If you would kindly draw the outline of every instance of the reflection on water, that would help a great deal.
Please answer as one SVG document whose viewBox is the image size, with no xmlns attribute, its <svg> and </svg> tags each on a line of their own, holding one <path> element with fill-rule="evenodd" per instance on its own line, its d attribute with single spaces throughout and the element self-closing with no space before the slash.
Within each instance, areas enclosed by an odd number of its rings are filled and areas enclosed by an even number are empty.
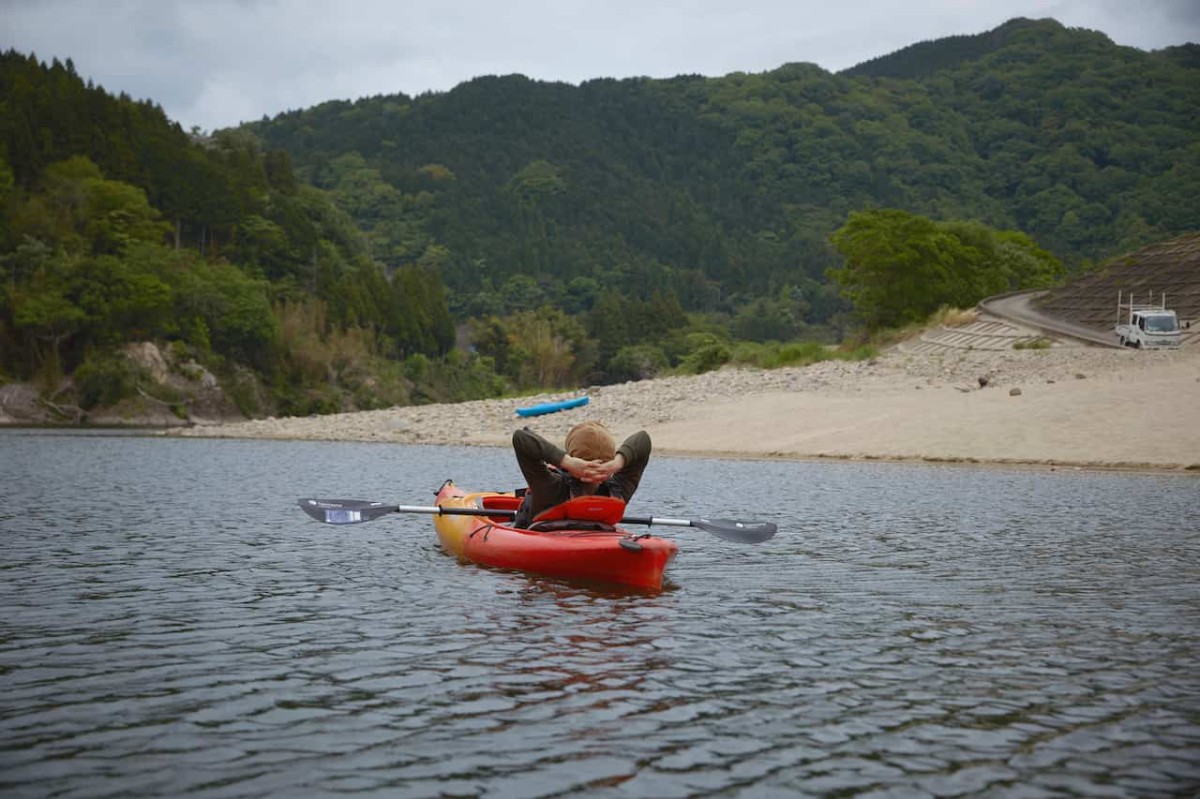
<svg viewBox="0 0 1200 799">
<path fill-rule="evenodd" d="M 725 543 L 696 530 L 663 529 L 682 543 L 664 592 L 648 595 L 578 586 L 459 564 L 439 551 L 428 517 L 398 515 L 352 528 L 318 525 L 293 507 L 295 496 L 341 496 L 425 505 L 446 476 L 469 488 L 512 488 L 519 474 L 504 450 L 70 436 L 0 431 L 0 791 L 6 796 L 289 796 L 343 793 L 394 796 L 1180 796 L 1200 788 L 1200 641 L 1200 507 L 1196 477 L 822 463 L 765 463 L 657 458 L 634 503 L 644 515 L 761 518 L 779 522 L 781 534 L 759 547 Z"/>
</svg>

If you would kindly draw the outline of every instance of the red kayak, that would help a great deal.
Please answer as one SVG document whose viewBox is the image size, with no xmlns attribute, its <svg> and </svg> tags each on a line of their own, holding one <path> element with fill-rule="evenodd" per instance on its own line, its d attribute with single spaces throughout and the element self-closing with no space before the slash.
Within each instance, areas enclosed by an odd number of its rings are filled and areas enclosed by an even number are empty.
<svg viewBox="0 0 1200 799">
<path fill-rule="evenodd" d="M 527 530 L 506 525 L 522 501 L 514 493 L 486 492 L 465 492 L 448 480 L 438 493 L 436 503 L 441 509 L 498 510 L 500 515 L 435 515 L 434 524 L 442 546 L 449 552 L 468 562 L 560 578 L 609 583 L 654 590 L 661 589 L 663 573 L 677 551 L 677 542 L 644 533 L 634 533 L 618 527 L 626 506 L 622 500 L 598 496 L 575 498 L 538 516 Z"/>
</svg>

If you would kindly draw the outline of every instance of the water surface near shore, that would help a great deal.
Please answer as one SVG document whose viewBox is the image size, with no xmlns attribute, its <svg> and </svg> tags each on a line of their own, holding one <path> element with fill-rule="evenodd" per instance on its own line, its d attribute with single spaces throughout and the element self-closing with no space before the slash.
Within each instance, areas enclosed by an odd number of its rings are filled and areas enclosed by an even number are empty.
<svg viewBox="0 0 1200 799">
<path fill-rule="evenodd" d="M 643 515 L 771 519 L 781 532 L 762 546 L 738 546 L 693 530 L 661 529 L 682 544 L 663 593 L 641 594 L 596 589 L 462 565 L 440 552 L 428 516 L 399 515 L 356 527 L 320 526 L 294 507 L 298 496 L 350 497 L 425 506 L 445 477 L 469 488 L 512 488 L 519 474 L 505 449 L 153 438 L 0 430 L 0 676 L 0 790 L 7 796 L 277 796 L 350 794 L 400 796 L 962 795 L 1178 796 L 1200 787 L 1200 675 L 1200 505 L 1192 476 L 877 464 L 655 458 L 631 510 Z"/>
</svg>

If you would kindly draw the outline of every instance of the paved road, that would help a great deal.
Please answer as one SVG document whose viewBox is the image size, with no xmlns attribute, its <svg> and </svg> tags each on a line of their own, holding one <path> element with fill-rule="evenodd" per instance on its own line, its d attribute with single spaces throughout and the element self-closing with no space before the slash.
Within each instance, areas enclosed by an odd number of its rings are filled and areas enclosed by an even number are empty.
<svg viewBox="0 0 1200 799">
<path fill-rule="evenodd" d="M 1043 290 L 1012 293 L 986 299 L 979 303 L 980 309 L 1001 318 L 1009 320 L 1053 334 L 1071 337 L 1095 344 L 1120 347 L 1113 332 L 1076 324 L 1054 317 L 1042 314 L 1031 306 L 1031 301 L 1043 294 Z"/>
</svg>

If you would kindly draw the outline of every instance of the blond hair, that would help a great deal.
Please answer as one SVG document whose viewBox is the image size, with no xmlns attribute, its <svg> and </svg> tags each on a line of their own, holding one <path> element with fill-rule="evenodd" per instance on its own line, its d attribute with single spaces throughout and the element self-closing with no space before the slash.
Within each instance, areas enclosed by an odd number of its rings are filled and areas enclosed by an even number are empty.
<svg viewBox="0 0 1200 799">
<path fill-rule="evenodd" d="M 585 460 L 606 462 L 616 456 L 616 446 L 613 437 L 602 423 L 597 421 L 585 421 L 573 427 L 567 434 L 565 442 L 565 449 L 569 455 Z"/>
</svg>

